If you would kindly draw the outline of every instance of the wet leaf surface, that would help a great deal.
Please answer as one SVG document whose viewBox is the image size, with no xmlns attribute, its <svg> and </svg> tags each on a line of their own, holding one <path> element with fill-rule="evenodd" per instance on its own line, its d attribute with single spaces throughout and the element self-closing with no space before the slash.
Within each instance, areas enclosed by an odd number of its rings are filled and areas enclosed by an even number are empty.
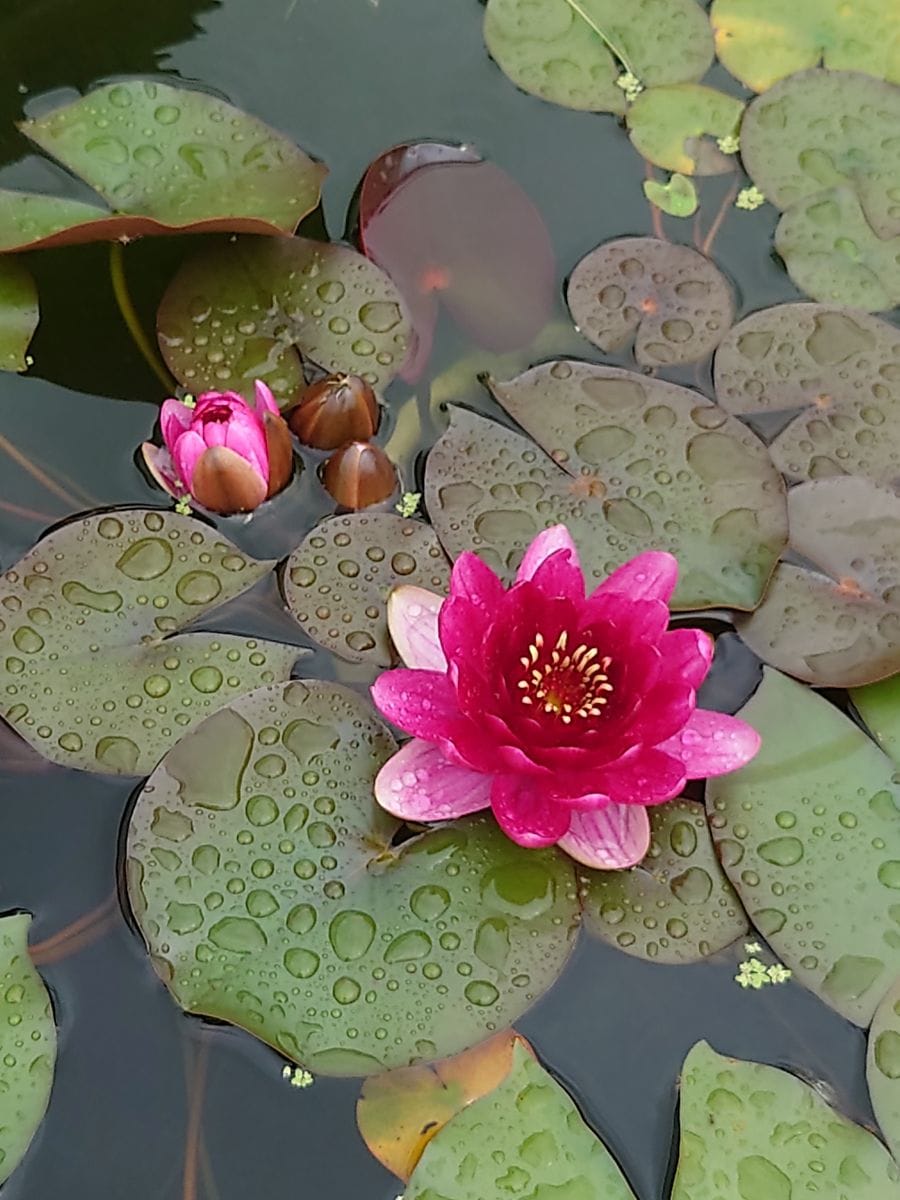
<svg viewBox="0 0 900 1200">
<path fill-rule="evenodd" d="M 716 857 L 703 805 L 679 799 L 649 809 L 652 842 L 647 856 L 639 866 L 623 871 L 586 871 L 581 878 L 582 902 L 587 928 L 603 940 L 633 956 L 656 962 L 672 964 L 700 961 L 731 944 L 749 930 L 745 913 Z"/>
<path fill-rule="evenodd" d="M 347 515 L 333 518 L 315 527 L 288 559 L 281 584 L 288 607 L 301 625 L 318 643 L 347 660 L 388 667 L 394 659 L 386 618 L 386 601 L 393 587 L 411 584 L 443 595 L 449 590 L 449 565 L 432 526 L 389 513 Z"/>
<path fill-rule="evenodd" d="M 689 217 L 697 210 L 699 202 L 696 188 L 692 180 L 676 172 L 665 185 L 653 179 L 645 180 L 642 186 L 645 196 L 653 204 L 668 215 L 678 217 Z"/>
<path fill-rule="evenodd" d="M 693 1047 L 684 1063 L 681 1085 L 679 1160 L 671 1200 L 786 1200 L 806 1194 L 826 1192 L 856 1200 L 896 1200 L 900 1193 L 897 1168 L 878 1139 L 831 1108 L 810 1085 L 788 1073 L 771 1066 L 723 1057 L 702 1041 Z"/>
<path fill-rule="evenodd" d="M 401 1180 L 408 1181 L 428 1142 L 454 1117 L 468 1105 L 495 1089 L 510 1072 L 515 1047 L 531 1048 L 521 1036 L 509 1029 L 458 1055 L 430 1064 L 411 1067 L 371 1077 L 364 1082 L 357 1106 L 357 1124 L 368 1149 Z"/>
<path fill-rule="evenodd" d="M 274 563 L 248 558 L 210 526 L 174 513 L 140 509 L 103 512 L 64 524 L 37 543 L 0 581 L 0 675 L 4 697 L 0 714 L 44 757 L 66 766 L 109 774 L 146 775 L 165 752 L 192 726 L 246 690 L 287 677 L 301 650 L 292 646 L 224 634 L 191 633 L 172 636 L 185 625 L 246 590 L 271 570 Z"/>
<path fill-rule="evenodd" d="M 853 704 L 866 727 L 886 753 L 900 765 L 900 675 L 895 675 L 875 683 L 850 690 L 850 697 Z"/>
<path fill-rule="evenodd" d="M 55 1070 L 57 1042 L 56 1031 L 49 993 L 29 957 L 27 939 L 31 918 L 23 913 L 0 917 L 0 1056 L 3 1062 L 2 1085 L 0 1089 L 0 1184 L 7 1180 L 23 1158 L 47 1108 Z"/>
<path fill-rule="evenodd" d="M 0 259 L 0 370 L 23 371 L 27 366 L 26 355 L 31 338 L 38 324 L 39 314 L 37 289 L 31 274 L 23 264 L 11 258 Z"/>
<path fill-rule="evenodd" d="M 495 1090 L 465 1108 L 429 1142 L 405 1192 L 405 1200 L 477 1200 L 509 1194 L 582 1198 L 586 1200 L 634 1200 L 632 1193 L 610 1153 L 583 1120 L 572 1099 L 520 1044 L 516 1046 L 510 1074 Z"/>
<path fill-rule="evenodd" d="M 483 33 L 489 52 L 506 75 L 520 88 L 557 104 L 576 109 L 624 114 L 626 107 L 624 92 L 614 83 L 620 70 L 608 46 L 615 45 L 617 56 L 647 87 L 700 79 L 713 60 L 713 40 L 706 16 L 694 0 L 637 0 L 626 6 L 607 0 L 488 0 Z"/>
<path fill-rule="evenodd" d="M 179 381 L 194 392 L 228 388 L 251 396 L 255 378 L 264 379 L 282 406 L 295 400 L 303 386 L 301 353 L 329 373 L 352 372 L 380 389 L 397 373 L 405 357 L 410 328 L 398 291 L 379 267 L 348 247 L 301 238 L 240 238 L 201 252 L 184 262 L 163 296 L 157 319 L 160 347 L 167 364 Z"/>
<path fill-rule="evenodd" d="M 739 714 L 763 736 L 758 757 L 735 774 L 707 781 L 707 805 L 718 854 L 754 925 L 799 981 L 848 1019 L 864 1027 L 900 969 L 900 819 L 900 790 L 894 780 L 896 766 L 856 724 L 815 692 L 769 669 L 758 690 Z"/>
<path fill-rule="evenodd" d="M 490 384 L 496 399 L 538 443 L 464 410 L 453 409 L 450 428 L 434 446 L 426 464 L 426 498 L 429 514 L 445 549 L 455 559 L 464 549 L 475 549 L 496 569 L 509 578 L 529 540 L 541 529 L 558 522 L 569 524 L 589 577 L 599 582 L 614 568 L 646 548 L 667 549 L 678 556 L 681 574 L 674 600 L 676 608 L 701 608 L 719 605 L 747 609 L 756 605 L 786 537 L 785 505 L 781 481 L 756 436 L 697 393 L 636 374 L 576 361 L 563 360 L 539 366 L 508 382 Z"/>
<path fill-rule="evenodd" d="M 710 12 L 718 58 L 733 75 L 758 93 L 765 90 L 787 75 L 821 64 L 836 70 L 856 70 L 900 82 L 900 66 L 897 59 L 897 18 L 894 10 L 876 0 L 795 0 L 788 6 L 780 0 L 714 0 Z"/>
<path fill-rule="evenodd" d="M 900 980 L 886 994 L 874 1016 L 868 1038 L 866 1075 L 870 1099 L 878 1124 L 895 1159 L 900 1155 Z"/>
<path fill-rule="evenodd" d="M 851 687 L 881 679 L 900 669 L 900 497 L 863 479 L 843 477 L 802 484 L 788 492 L 789 546 L 801 561 L 780 563 L 760 607 L 751 616 L 737 620 L 740 636 L 762 660 L 817 686 Z"/>
<path fill-rule="evenodd" d="M 629 107 L 626 116 L 631 141 L 642 156 L 659 167 L 689 175 L 715 175 L 735 170 L 734 156 L 723 154 L 716 146 L 717 139 L 736 134 L 744 107 L 740 100 L 712 88 L 692 83 L 646 88 Z"/>
<path fill-rule="evenodd" d="M 371 791 L 375 774 L 396 747 L 386 727 L 363 699 L 338 685 L 310 680 L 259 690 L 219 713 L 174 748 L 151 776 L 133 811 L 128 835 L 129 897 L 159 972 L 181 1007 L 237 1024 L 317 1074 L 364 1075 L 456 1053 L 513 1022 L 561 973 L 577 918 L 574 872 L 565 854 L 522 849 L 507 839 L 488 816 L 468 818 L 390 847 L 399 824 L 376 805 Z"/>
<path fill-rule="evenodd" d="M 135 218 L 114 216 L 98 206 L 66 198 L 10 190 L 0 189 L 0 252 L 28 248 L 72 244 L 137 235 Z M 156 232 L 152 222 L 144 222 L 149 227 L 141 232 Z"/>
<path fill-rule="evenodd" d="M 654 367 L 665 364 L 696 361 L 711 353 L 730 326 L 735 309 L 731 286 L 711 261 L 693 249 L 652 238 L 621 238 L 602 244 L 582 259 L 573 271 L 568 284 L 567 300 L 573 319 L 587 339 L 606 352 L 617 350 L 635 339 L 634 352 L 638 365 Z"/>
</svg>

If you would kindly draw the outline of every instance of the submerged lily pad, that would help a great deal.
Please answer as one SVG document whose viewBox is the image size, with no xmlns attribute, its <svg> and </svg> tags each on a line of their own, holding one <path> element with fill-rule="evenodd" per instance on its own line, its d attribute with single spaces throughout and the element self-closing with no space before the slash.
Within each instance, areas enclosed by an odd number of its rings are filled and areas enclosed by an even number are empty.
<svg viewBox="0 0 900 1200">
<path fill-rule="evenodd" d="M 689 175 L 715 175 L 735 170 L 735 157 L 721 153 L 714 140 L 737 134 L 744 106 L 740 99 L 692 82 L 645 89 L 629 107 L 626 116 L 631 141 L 642 156 L 659 167 Z"/>
<path fill-rule="evenodd" d="M 696 361 L 711 353 L 731 325 L 734 311 L 733 293 L 726 279 L 710 260 L 693 249 L 652 238 L 621 238 L 602 244 L 582 259 L 573 271 L 568 284 L 567 301 L 574 321 L 586 338 L 606 352 L 622 348 L 635 337 L 634 353 L 639 366 L 651 366 Z"/>
<path fill-rule="evenodd" d="M 737 622 L 741 637 L 762 660 L 817 686 L 851 687 L 881 679 L 900 670 L 900 497 L 861 478 L 840 477 L 802 484 L 788 492 L 789 548 L 806 561 L 779 563 L 760 608 Z"/>
<path fill-rule="evenodd" d="M 633 1194 L 610 1153 L 583 1120 L 573 1100 L 521 1045 L 516 1045 L 511 1072 L 495 1090 L 463 1109 L 429 1142 L 404 1194 L 406 1200 L 477 1200 L 512 1195 L 579 1200 L 634 1200 Z"/>
<path fill-rule="evenodd" d="M 780 0 L 714 0 L 710 13 L 718 58 L 734 76 L 758 93 L 765 90 L 787 75 L 823 63 L 826 67 L 841 70 L 855 70 L 900 82 L 897 17 L 892 6 L 876 0 L 794 0 L 789 5 Z"/>
<path fill-rule="evenodd" d="M 3 1062 L 2 1085 L 0 1089 L 0 1184 L 7 1180 L 23 1158 L 46 1111 L 53 1081 L 56 1058 L 56 1030 L 49 993 L 29 957 L 27 938 L 31 918 L 23 913 L 0 918 L 0 1056 Z"/>
<path fill-rule="evenodd" d="M 607 0 L 488 0 L 483 31 L 489 52 L 506 75 L 521 89 L 558 104 L 577 109 L 623 113 L 626 107 L 624 92 L 614 83 L 622 67 L 634 73 L 647 87 L 700 79 L 712 62 L 714 51 L 712 36 L 706 16 L 695 0 L 633 0 L 627 5 Z"/>
<path fill-rule="evenodd" d="M 679 1160 L 671 1200 L 789 1200 L 815 1193 L 844 1200 L 899 1200 L 898 1168 L 877 1138 L 830 1107 L 814 1088 L 789 1073 L 767 1065 L 725 1058 L 702 1042 L 694 1046 L 684 1062 L 681 1084 Z"/>
<path fill-rule="evenodd" d="M 688 217 L 697 210 L 699 202 L 696 188 L 692 180 L 676 172 L 665 185 L 654 179 L 645 180 L 642 186 L 645 195 L 650 202 L 668 215 L 678 217 Z"/>
<path fill-rule="evenodd" d="M 359 696 L 335 684 L 309 680 L 259 690 L 216 714 L 166 755 L 137 800 L 128 833 L 129 896 L 159 973 L 182 1008 L 237 1024 L 312 1071 L 328 1074 L 364 1075 L 456 1053 L 514 1021 L 559 974 L 568 955 L 578 917 L 572 861 L 556 850 L 524 850 L 506 838 L 488 815 L 471 817 L 392 846 L 399 823 L 377 806 L 373 796 L 373 777 L 396 748 L 387 728 Z"/>
<path fill-rule="evenodd" d="M 759 732 L 763 741 L 756 759 L 736 773 L 707 781 L 707 806 L 719 856 L 752 921 L 799 981 L 848 1019 L 864 1027 L 900 971 L 900 787 L 894 782 L 896 766 L 855 723 L 815 692 L 767 668 L 757 692 L 738 714 Z"/>
<path fill-rule="evenodd" d="M 598 581 L 623 562 L 645 549 L 667 549 L 678 556 L 681 575 L 673 604 L 684 609 L 724 606 L 748 610 L 757 604 L 786 537 L 785 505 L 782 482 L 757 436 L 696 392 L 622 370 L 564 359 L 539 366 L 508 382 L 489 385 L 498 401 L 540 444 L 465 410 L 453 409 L 450 429 L 438 440 L 427 461 L 425 478 L 427 509 L 445 548 L 452 557 L 473 548 L 507 578 L 518 564 L 525 546 L 541 529 L 558 522 L 567 523 L 578 545 L 589 577 Z"/>
<path fill-rule="evenodd" d="M 256 378 L 266 381 L 283 407 L 295 400 L 304 383 L 300 354 L 328 371 L 359 374 L 375 387 L 383 387 L 402 367 L 411 330 L 398 290 L 379 267 L 349 247 L 302 238 L 238 238 L 202 251 L 186 261 L 174 277 L 161 301 L 157 321 L 160 349 L 175 377 L 192 391 L 228 388 L 251 395 Z"/>
<path fill-rule="evenodd" d="M 580 878 L 583 908 L 588 929 L 613 946 L 641 959 L 672 964 L 700 961 L 724 948 L 748 932 L 746 916 L 716 857 L 703 805 L 681 799 L 650 808 L 651 844 L 644 862 L 626 871 L 585 871 Z"/>
<path fill-rule="evenodd" d="M 385 667 L 391 665 L 394 656 L 387 627 L 385 606 L 390 590 L 399 585 L 414 585 L 443 594 L 448 591 L 450 567 L 432 526 L 389 513 L 345 515 L 332 518 L 316 526 L 287 560 L 282 585 L 287 606 L 304 629 L 321 645 L 344 658 Z"/>
<path fill-rule="evenodd" d="M 246 557 L 212 527 L 175 513 L 150 510 L 111 510 L 68 522 L 43 538 L 0 580 L 0 676 L 3 698 L 0 714 L 44 757 L 66 766 L 110 774 L 146 774 L 185 731 L 244 691 L 287 677 L 301 650 L 295 647 L 225 634 L 193 633 L 171 636 L 205 613 L 248 589 L 275 565 Z"/>
<path fill-rule="evenodd" d="M 895 1159 L 900 1158 L 900 980 L 886 994 L 874 1015 L 868 1039 L 866 1074 L 869 1095 L 877 1121 Z"/>
<path fill-rule="evenodd" d="M 26 355 L 31 338 L 38 324 L 39 314 L 37 289 L 31 274 L 22 264 L 11 258 L 0 259 L 0 370 L 23 372 L 27 366 Z"/>
</svg>

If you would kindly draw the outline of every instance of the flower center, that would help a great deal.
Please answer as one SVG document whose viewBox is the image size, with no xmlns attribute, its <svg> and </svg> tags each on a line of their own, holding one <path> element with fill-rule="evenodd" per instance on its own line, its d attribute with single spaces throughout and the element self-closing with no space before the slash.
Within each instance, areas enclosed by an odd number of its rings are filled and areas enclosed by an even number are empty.
<svg viewBox="0 0 900 1200">
<path fill-rule="evenodd" d="M 609 656 L 600 657 L 598 650 L 583 643 L 568 652 L 568 631 L 560 633 L 553 650 L 548 649 L 542 634 L 538 632 L 519 661 L 525 673 L 517 682 L 522 705 L 539 707 L 546 713 L 560 717 L 564 724 L 570 724 L 575 717 L 587 718 L 600 716 L 613 688 L 606 673 L 612 661 Z"/>
<path fill-rule="evenodd" d="M 202 418 L 203 423 L 226 423 L 232 419 L 232 414 L 231 409 L 227 406 L 214 406 L 206 410 Z"/>
</svg>

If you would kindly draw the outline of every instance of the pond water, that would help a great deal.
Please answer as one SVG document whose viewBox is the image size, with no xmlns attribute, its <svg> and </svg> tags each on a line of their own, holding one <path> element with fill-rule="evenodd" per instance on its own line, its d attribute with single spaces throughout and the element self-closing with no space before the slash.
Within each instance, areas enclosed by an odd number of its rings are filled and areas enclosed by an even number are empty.
<svg viewBox="0 0 900 1200">
<path fill-rule="evenodd" d="M 563 282 L 586 252 L 610 238 L 653 234 L 651 209 L 639 191 L 645 167 L 614 118 L 558 107 L 516 89 L 486 54 L 478 0 L 166 0 L 136 9 L 99 0 L 6 0 L 0 20 L 0 186 L 39 189 L 59 180 L 13 128 L 23 114 L 36 117 L 97 83 L 134 76 L 201 86 L 272 125 L 329 166 L 320 220 L 335 239 L 352 223 L 351 202 L 369 163 L 395 144 L 430 139 L 468 146 L 509 173 L 540 210 L 556 255 L 556 341 L 524 348 L 501 368 L 507 377 L 555 352 L 628 366 L 631 353 L 604 356 L 572 330 L 563 300 Z M 395 1197 L 402 1188 L 367 1150 L 355 1127 L 359 1080 L 319 1077 L 308 1091 L 287 1084 L 279 1055 L 242 1031 L 181 1013 L 156 975 L 124 902 L 121 847 L 136 783 L 49 766 L 5 727 L 0 734 L 0 911 L 32 912 L 31 943 L 39 944 L 101 906 L 102 935 L 46 953 L 40 970 L 51 991 L 59 1030 L 59 1062 L 48 1113 L 23 1164 L 3 1188 L 8 1200 L 103 1197 L 139 1200 L 206 1200 L 293 1195 Z M 846 1116 L 868 1125 L 873 1119 L 865 1087 L 865 1035 L 794 981 L 753 992 L 734 984 L 741 943 L 702 964 L 655 966 L 582 934 L 560 980 L 516 1024 L 609 1147 L 640 1200 L 667 1197 L 677 1150 L 677 1080 L 686 1052 L 700 1038 L 725 1053 L 787 1068 L 816 1084 Z M 159 506 L 162 497 L 135 466 L 135 447 L 151 436 L 162 389 L 123 326 L 110 283 L 108 247 L 97 243 L 29 255 L 43 312 L 27 375 L 0 374 L 0 563 L 7 568 L 48 528 L 72 513 L 106 505 Z M 396 379 L 387 391 L 386 441 L 408 397 L 417 395 L 424 420 L 399 464 L 408 490 L 420 490 L 422 458 L 447 421 L 428 391 L 510 423 L 475 377 L 492 359 L 443 314 L 427 369 L 414 386 Z M 778 214 L 769 206 L 754 212 L 728 212 L 710 254 L 735 288 L 738 318 L 765 306 L 803 299 L 770 249 Z M 341 663 L 315 644 L 284 611 L 272 577 L 203 625 L 310 648 L 303 675 L 339 679 L 364 693 L 376 671 Z M 332 507 L 309 469 L 289 500 L 263 525 L 263 546 L 236 526 L 226 532 L 260 554 L 285 555 Z M 195 239 L 176 237 L 139 240 L 124 255 L 135 304 L 148 329 L 161 292 Z M 731 633 L 724 633 L 706 702 L 733 712 L 758 680 L 757 661 Z M 704 180 L 701 213 L 704 233 L 733 179 Z M 711 392 L 709 359 L 700 366 L 669 369 L 663 377 Z M 721 67 L 708 80 L 733 95 L 746 94 Z M 669 220 L 669 237 L 691 243 L 692 222 Z"/>
</svg>

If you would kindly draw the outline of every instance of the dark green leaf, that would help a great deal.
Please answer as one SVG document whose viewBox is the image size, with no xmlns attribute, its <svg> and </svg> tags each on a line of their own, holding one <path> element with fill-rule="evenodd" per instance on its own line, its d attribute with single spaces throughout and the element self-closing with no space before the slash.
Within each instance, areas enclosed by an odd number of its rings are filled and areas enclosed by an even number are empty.
<svg viewBox="0 0 900 1200">
<path fill-rule="evenodd" d="M 28 365 L 26 355 L 31 338 L 38 324 L 39 314 L 37 288 L 29 271 L 19 262 L 11 258 L 0 259 L 0 370 L 24 371 Z"/>
</svg>

